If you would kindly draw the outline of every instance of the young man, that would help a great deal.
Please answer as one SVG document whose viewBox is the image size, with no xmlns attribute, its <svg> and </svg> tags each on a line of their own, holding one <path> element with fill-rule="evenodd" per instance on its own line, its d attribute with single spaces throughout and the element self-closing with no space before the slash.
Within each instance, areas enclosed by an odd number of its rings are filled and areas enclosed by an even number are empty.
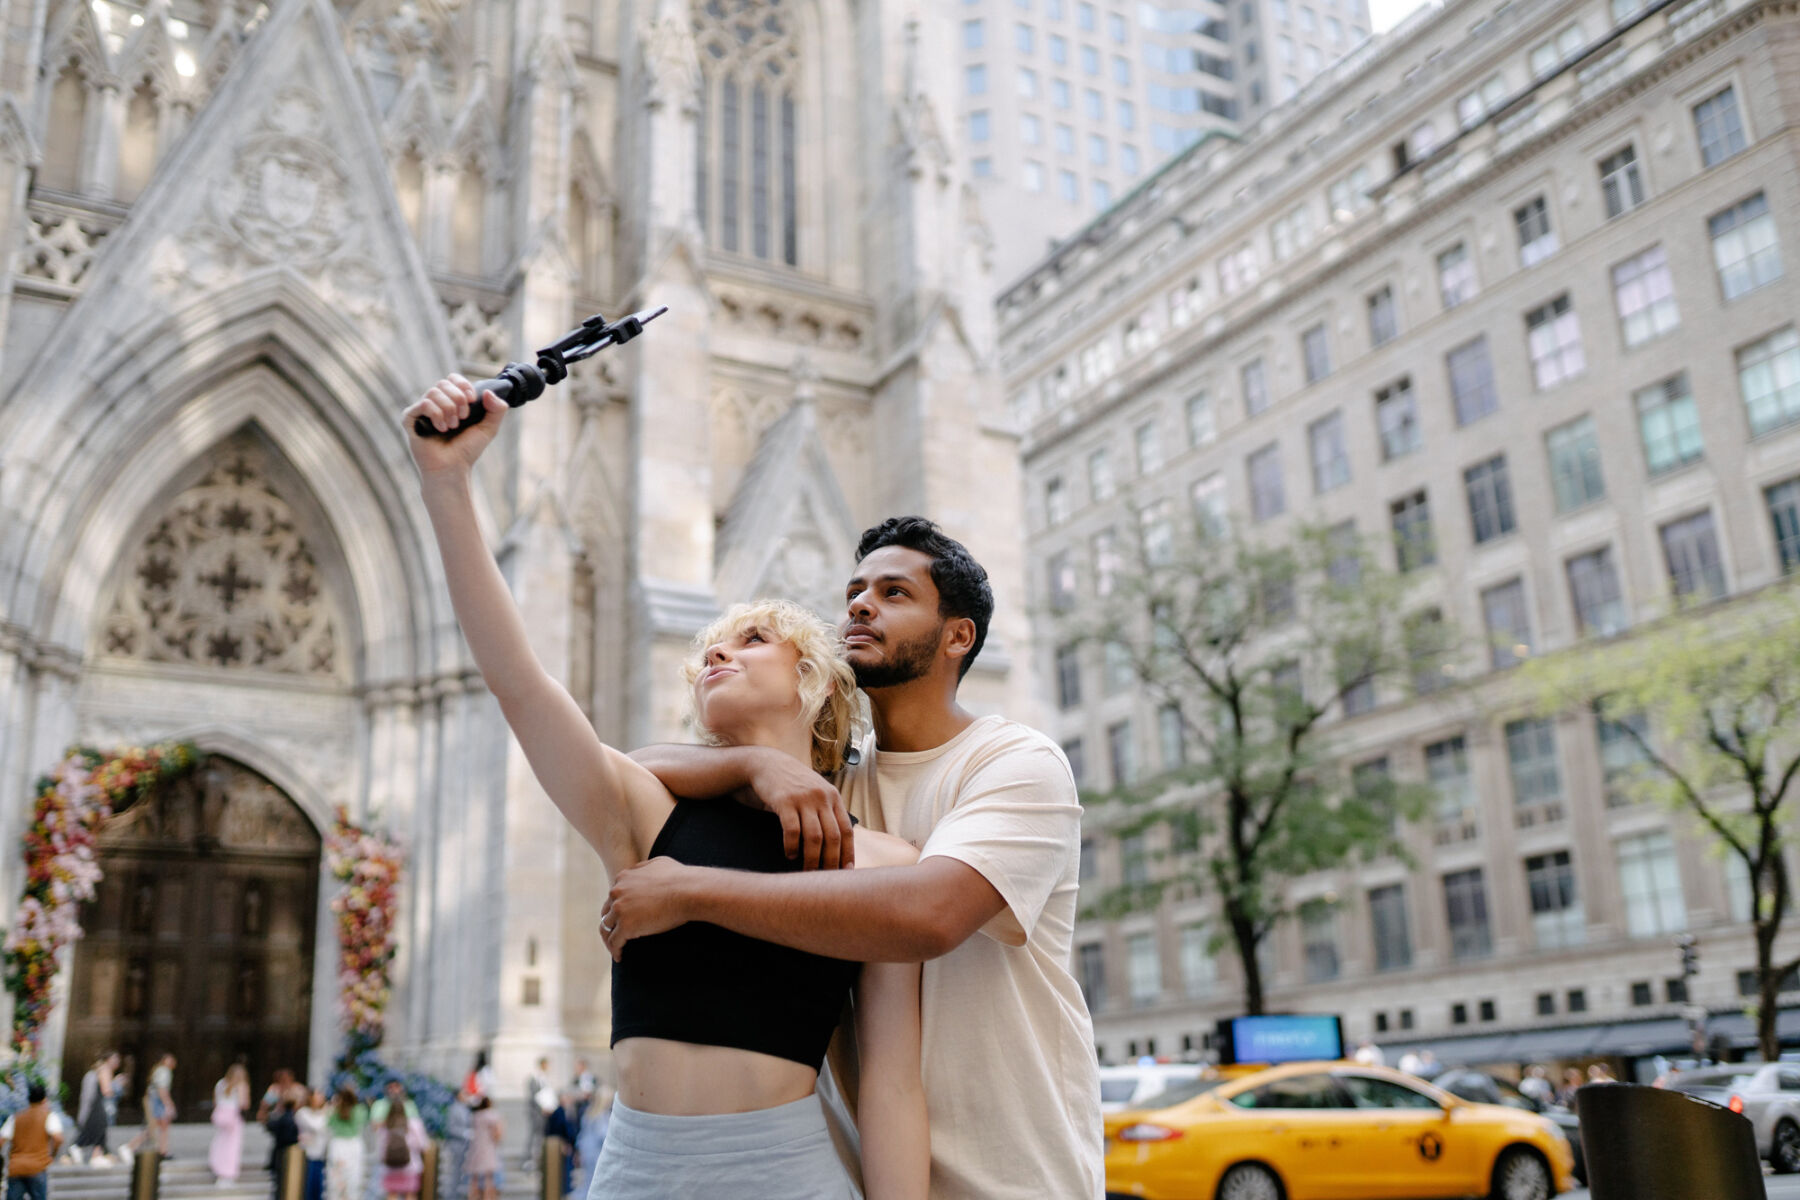
<svg viewBox="0 0 1800 1200">
<path fill-rule="evenodd" d="M 602 913 L 602 934 L 616 959 L 630 940 L 699 920 L 809 952 L 860 961 L 924 961 L 921 999 L 934 1200 L 1095 1200 L 1102 1195 L 1101 1121 L 1091 1021 L 1069 969 L 1078 877 L 1080 810 L 1069 766 L 1058 747 L 1038 732 L 995 716 L 977 718 L 956 704 L 957 687 L 983 645 L 993 602 L 985 573 L 962 546 L 921 517 L 892 518 L 864 534 L 846 597 L 846 655 L 871 703 L 875 729 L 841 782 L 843 803 L 867 826 L 900 836 L 921 850 L 916 866 L 764 875 L 687 867 L 659 857 L 619 874 Z M 781 814 L 791 855 L 803 851 L 809 865 L 849 865 L 850 824 L 837 790 L 816 775 L 753 747 L 661 747 L 634 754 L 680 797 L 732 794 Z"/>
<path fill-rule="evenodd" d="M 9 1117 L 0 1128 L 0 1147 L 8 1151 L 6 1200 L 48 1200 L 47 1173 L 63 1142 L 62 1120 L 48 1105 L 46 1089 L 40 1084 L 30 1083 L 27 1090 L 28 1106 Z"/>
</svg>

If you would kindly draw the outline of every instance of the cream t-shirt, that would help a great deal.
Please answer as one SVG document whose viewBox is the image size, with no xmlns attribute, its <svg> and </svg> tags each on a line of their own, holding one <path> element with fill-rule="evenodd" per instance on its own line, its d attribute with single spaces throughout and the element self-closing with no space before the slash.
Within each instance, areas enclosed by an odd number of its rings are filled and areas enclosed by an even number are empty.
<svg viewBox="0 0 1800 1200">
<path fill-rule="evenodd" d="M 1080 809 L 1071 770 L 1061 750 L 1044 735 L 1017 723 L 987 715 L 942 746 L 916 753 L 877 752 L 872 735 L 862 747 L 862 761 L 839 780 L 845 803 L 860 822 L 908 840 L 925 857 L 951 857 L 979 871 L 1003 897 L 1008 907 L 956 949 L 922 965 L 923 1080 L 930 1118 L 932 1200 L 1097 1200 L 1103 1194 L 1102 1123 L 1091 1019 L 1069 967 L 1077 905 Z"/>
</svg>

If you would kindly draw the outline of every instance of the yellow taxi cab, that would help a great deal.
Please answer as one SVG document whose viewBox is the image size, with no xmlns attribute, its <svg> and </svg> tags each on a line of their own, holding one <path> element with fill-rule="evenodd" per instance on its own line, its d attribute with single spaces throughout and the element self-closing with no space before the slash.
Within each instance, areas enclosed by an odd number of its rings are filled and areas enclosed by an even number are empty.
<svg viewBox="0 0 1800 1200">
<path fill-rule="evenodd" d="M 1546 1200 L 1574 1186 L 1572 1150 L 1561 1132 L 1542 1116 L 1514 1109 L 1464 1101 L 1400 1071 L 1345 1062 L 1298 1062 L 1234 1077 L 1217 1075 L 1166 1092 L 1146 1107 L 1107 1116 L 1105 1173 L 1107 1200 L 1446 1200 L 1478 1196 L 1501 1200 Z"/>
</svg>

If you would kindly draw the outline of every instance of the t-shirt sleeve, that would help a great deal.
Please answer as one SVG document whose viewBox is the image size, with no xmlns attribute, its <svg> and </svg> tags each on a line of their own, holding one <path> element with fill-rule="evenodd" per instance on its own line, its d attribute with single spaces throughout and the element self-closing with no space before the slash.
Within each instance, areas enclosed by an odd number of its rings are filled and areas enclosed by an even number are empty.
<svg viewBox="0 0 1800 1200">
<path fill-rule="evenodd" d="M 5 1121 L 4 1124 L 0 1124 L 0 1139 L 5 1139 L 9 1140 L 13 1137 L 15 1129 L 15 1122 L 13 1117 L 9 1116 Z"/>
<path fill-rule="evenodd" d="M 952 858 L 977 870 L 1001 895 L 1007 907 L 982 927 L 982 932 L 1007 946 L 1023 946 L 1049 898 L 1068 869 L 1079 844 L 1081 811 L 1070 769 L 1059 753 L 1047 745 L 1033 744 L 996 755 L 970 774 L 953 808 L 938 822 L 921 851 L 921 860 L 936 856 Z"/>
<path fill-rule="evenodd" d="M 53 1137 L 61 1137 L 64 1132 L 63 1120 L 56 1112 L 47 1113 L 46 1124 L 46 1133 Z"/>
</svg>

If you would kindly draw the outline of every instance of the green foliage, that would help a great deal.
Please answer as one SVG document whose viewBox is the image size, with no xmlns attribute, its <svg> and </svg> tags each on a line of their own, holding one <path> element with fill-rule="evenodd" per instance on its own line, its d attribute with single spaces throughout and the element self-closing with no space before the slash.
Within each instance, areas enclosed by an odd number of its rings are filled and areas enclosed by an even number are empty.
<svg viewBox="0 0 1800 1200">
<path fill-rule="evenodd" d="M 1780 982 L 1800 961 L 1775 962 L 1772 948 L 1793 901 L 1786 851 L 1793 817 L 1786 805 L 1800 790 L 1793 786 L 1800 764 L 1800 587 L 1788 582 L 1738 605 L 1679 614 L 1638 635 L 1590 645 L 1565 655 L 1530 663 L 1519 675 L 1526 694 L 1541 713 L 1588 711 L 1605 723 L 1624 763 L 1610 786 L 1628 799 L 1656 803 L 1689 815 L 1747 868 L 1757 945 L 1763 1053 L 1775 1053 L 1774 1002 Z"/>
<path fill-rule="evenodd" d="M 1175 850 L 1161 854 L 1161 869 L 1092 901 L 1089 916 L 1114 916 L 1155 904 L 1169 887 L 1215 894 L 1246 973 L 1246 1005 L 1254 1012 L 1262 1005 L 1256 946 L 1290 912 L 1284 897 L 1286 881 L 1362 857 L 1405 856 L 1400 827 L 1425 811 L 1431 791 L 1365 771 L 1354 780 L 1331 731 L 1347 702 L 1419 665 L 1422 638 L 1406 622 L 1402 580 L 1377 565 L 1367 546 L 1346 531 L 1303 527 L 1284 545 L 1264 545 L 1230 532 L 1218 536 L 1200 527 L 1137 551 L 1092 604 L 1062 619 L 1064 642 L 1098 646 L 1134 689 L 1178 722 L 1184 764 L 1089 799 L 1116 807 L 1111 831 L 1124 837 L 1166 824 Z"/>
</svg>

